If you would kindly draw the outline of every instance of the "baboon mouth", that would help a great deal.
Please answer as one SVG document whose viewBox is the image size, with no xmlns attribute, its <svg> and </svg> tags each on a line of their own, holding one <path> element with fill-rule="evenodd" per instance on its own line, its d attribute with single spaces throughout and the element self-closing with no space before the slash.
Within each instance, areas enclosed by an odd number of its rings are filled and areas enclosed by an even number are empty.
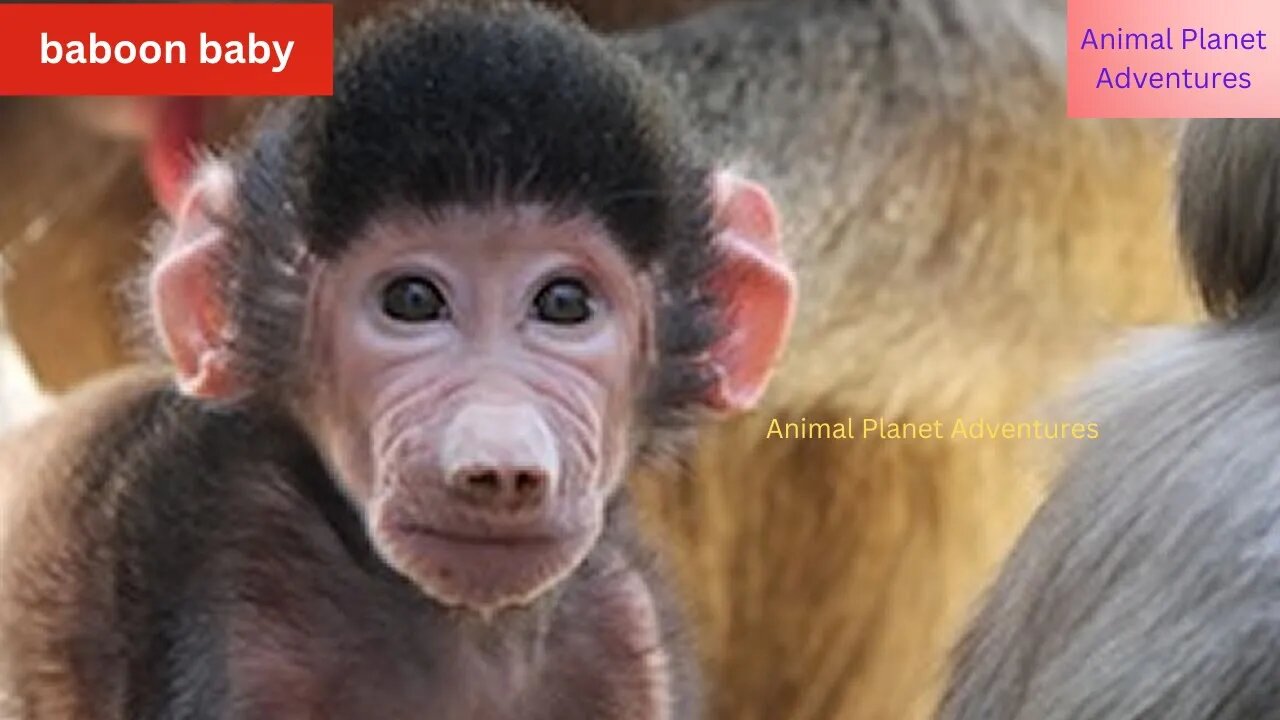
<svg viewBox="0 0 1280 720">
<path fill-rule="evenodd" d="M 593 534 L 565 532 L 543 526 L 536 531 L 466 532 L 420 523 L 398 523 L 390 527 L 392 535 L 386 538 L 387 559 L 393 567 L 414 581 L 426 594 L 448 606 L 485 610 L 527 605 L 570 572 L 582 561 L 593 543 Z"/>
<path fill-rule="evenodd" d="M 571 540 L 573 536 L 554 532 L 547 529 L 480 533 L 472 532 L 468 533 L 424 524 L 397 524 L 396 530 L 404 535 L 464 546 L 472 546 L 479 548 L 526 550 L 557 545 Z"/>
</svg>

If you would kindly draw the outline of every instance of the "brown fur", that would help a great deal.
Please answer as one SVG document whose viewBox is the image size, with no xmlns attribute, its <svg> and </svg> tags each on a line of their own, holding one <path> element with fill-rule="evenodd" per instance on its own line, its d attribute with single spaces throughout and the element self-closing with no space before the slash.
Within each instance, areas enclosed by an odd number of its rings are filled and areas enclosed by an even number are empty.
<svg viewBox="0 0 1280 720">
<path fill-rule="evenodd" d="M 802 306 L 790 353 L 763 412 L 709 436 L 694 481 L 672 485 L 640 484 L 652 511 L 679 546 L 688 592 L 703 623 L 705 652 L 718 670 L 718 718 L 909 720 L 928 713 L 943 653 L 975 593 L 1039 499 L 1038 480 L 1023 474 L 1011 442 L 804 441 L 764 439 L 770 419 L 883 417 L 929 421 L 959 416 L 1000 420 L 1022 412 L 1075 375 L 1122 325 L 1189 317 L 1193 307 L 1174 271 L 1166 212 L 1171 137 L 1160 124 L 1064 120 L 1061 7 L 1048 7 L 1045 20 L 1011 25 L 997 15 L 992 26 L 1011 42 L 980 54 L 961 37 L 915 49 L 927 61 L 925 70 L 872 60 L 878 22 L 839 25 L 863 33 L 859 42 L 808 41 L 812 54 L 802 59 L 757 55 L 692 74 L 686 91 L 720 130 L 720 143 L 735 146 L 780 194 L 788 247 L 801 275 Z M 106 282 L 74 306 L 56 296 L 44 271 L 25 270 L 20 284 L 33 300 L 9 301 L 15 332 L 46 369 L 82 361 L 67 350 L 83 330 L 36 339 L 53 305 L 77 328 L 102 328 Z M 60 244 L 19 267 L 64 268 L 70 247 L 91 267 L 94 247 L 71 229 Z M 118 360 L 118 356 L 41 376 L 69 382 Z M 753 78 L 746 98 L 707 92 L 704 83 L 732 88 L 740 74 Z M 898 25 L 923 12 L 924 3 L 904 3 Z M 757 27 L 783 47 L 777 22 Z M 692 67 L 677 53 L 669 61 L 671 74 Z M 1022 9 L 1032 2 L 1012 1 L 981 4 Z M 746 47 L 752 43 L 745 31 L 731 34 Z M 819 39 L 832 26 L 815 20 Z M 47 183 L 45 197 L 65 186 Z"/>
<path fill-rule="evenodd" d="M 2 527 L 0 547 L 0 717 L 75 720 L 168 717 L 197 708 L 200 717 L 406 717 L 405 707 L 428 708 L 441 717 L 510 718 L 511 710 L 498 705 L 516 680 L 530 681 L 522 716 L 547 720 L 571 717 L 696 718 L 697 689 L 671 599 L 655 583 L 654 557 L 640 545 L 623 499 L 613 508 L 608 535 L 551 603 L 488 623 L 458 617 L 431 605 L 364 551 L 356 517 L 345 518 L 296 471 L 298 437 L 268 418 L 249 432 L 268 441 L 249 445 L 233 428 L 256 424 L 245 414 L 218 416 L 177 397 L 164 373 L 129 369 L 94 382 L 70 395 L 59 408 L 0 442 Z M 535 647 L 557 658 L 550 668 L 528 661 Z"/>
<path fill-rule="evenodd" d="M 68 525 L 87 515 L 76 485 L 62 481 L 85 456 L 91 437 L 103 428 L 127 422 L 128 407 L 138 393 L 158 382 L 162 376 L 154 372 L 133 372 L 91 382 L 60 406 L 0 440 L 0 526 L 0 589 L 0 618 L 4 618 L 5 649 L 0 655 L 0 679 L 25 678 L 24 689 L 0 684 L 0 717 L 37 717 L 58 720 L 91 716 L 93 701 L 109 700 L 103 693 L 91 698 L 80 693 L 70 665 L 51 659 L 60 646 L 72 646 L 79 662 L 92 662 L 84 651 L 84 637 L 113 638 L 109 602 L 89 609 L 79 602 L 82 592 L 112 599 L 107 578 L 89 570 L 103 558 L 84 551 L 106 536 L 107 528 L 100 515 L 92 516 L 98 521 L 81 524 L 74 540 L 66 532 Z M 101 641 L 92 653 L 98 657 L 110 657 L 118 648 Z M 18 689 L 43 698 L 39 703 L 19 706 Z M 19 657 L 31 660 L 23 669 L 9 666 Z M 18 482 L 34 477 L 45 478 L 47 482 Z M 93 577 L 87 584 L 76 578 Z M 7 559 L 22 556 L 22 563 Z M 21 527 L 22 537 L 12 536 Z"/>
</svg>

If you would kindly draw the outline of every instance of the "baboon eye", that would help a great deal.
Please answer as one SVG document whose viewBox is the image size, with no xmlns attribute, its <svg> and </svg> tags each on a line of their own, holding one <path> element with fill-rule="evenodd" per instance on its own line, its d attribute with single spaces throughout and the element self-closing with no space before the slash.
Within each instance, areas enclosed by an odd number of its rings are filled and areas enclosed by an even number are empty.
<svg viewBox="0 0 1280 720">
<path fill-rule="evenodd" d="M 408 323 L 423 323 L 439 321 L 448 318 L 448 309 L 442 294 L 433 282 L 420 276 L 401 276 L 390 281 L 382 291 L 381 305 L 383 313 L 388 317 L 399 322 Z"/>
<path fill-rule="evenodd" d="M 589 290 L 581 281 L 574 279 L 558 279 L 550 282 L 538 293 L 533 304 L 533 313 L 539 321 L 560 325 L 582 324 L 590 320 L 594 313 L 594 301 Z"/>
</svg>

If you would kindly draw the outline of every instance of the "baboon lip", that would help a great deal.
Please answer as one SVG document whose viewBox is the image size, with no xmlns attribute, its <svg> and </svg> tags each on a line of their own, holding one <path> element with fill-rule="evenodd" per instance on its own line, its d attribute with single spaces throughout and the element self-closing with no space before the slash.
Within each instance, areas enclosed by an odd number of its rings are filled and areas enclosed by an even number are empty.
<svg viewBox="0 0 1280 720">
<path fill-rule="evenodd" d="M 562 533 L 558 534 L 545 529 L 538 531 L 525 530 L 516 532 L 467 533 L 441 527 L 417 523 L 401 523 L 396 526 L 397 531 L 406 535 L 422 537 L 458 545 L 485 548 L 534 549 L 559 544 L 570 540 L 571 536 Z"/>
</svg>

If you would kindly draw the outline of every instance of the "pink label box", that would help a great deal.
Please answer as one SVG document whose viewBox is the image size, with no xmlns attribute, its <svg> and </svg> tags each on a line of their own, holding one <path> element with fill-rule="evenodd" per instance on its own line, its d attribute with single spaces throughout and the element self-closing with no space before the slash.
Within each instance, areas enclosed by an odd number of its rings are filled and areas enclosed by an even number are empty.
<svg viewBox="0 0 1280 720">
<path fill-rule="evenodd" d="M 1280 1 L 1262 0 L 1069 0 L 1067 38 L 1068 60 L 1068 114 L 1072 117 L 1188 118 L 1193 117 L 1280 117 Z"/>
</svg>

